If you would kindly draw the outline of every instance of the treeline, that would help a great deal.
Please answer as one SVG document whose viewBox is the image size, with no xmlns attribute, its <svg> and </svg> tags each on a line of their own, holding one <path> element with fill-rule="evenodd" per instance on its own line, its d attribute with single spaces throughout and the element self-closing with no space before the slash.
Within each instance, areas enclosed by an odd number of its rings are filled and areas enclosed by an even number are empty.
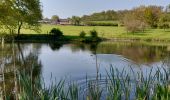
<svg viewBox="0 0 170 100">
<path fill-rule="evenodd" d="M 147 29 L 148 27 L 153 28 L 158 28 L 165 29 L 170 28 L 170 5 L 165 7 L 153 5 L 149 6 L 141 6 L 134 8 L 130 10 L 120 10 L 118 11 L 110 10 L 97 13 L 93 13 L 92 15 L 83 15 L 85 16 L 81 17 L 81 21 L 82 21 L 86 24 L 84 25 L 99 26 L 97 25 L 102 26 L 115 26 L 115 25 L 117 26 L 118 22 L 117 24 L 113 23 L 112 24 L 108 23 L 94 23 L 94 21 L 118 21 L 120 25 L 121 26 L 125 26 L 127 30 L 127 31 L 134 32 L 140 31 L 144 31 L 146 27 Z"/>
<path fill-rule="evenodd" d="M 170 28 L 170 23 L 169 25 L 170 19 L 170 5 L 169 5 L 165 7 L 153 5 L 149 5 L 151 6 L 141 6 L 134 8 L 130 10 L 120 10 L 116 11 L 112 10 L 104 11 L 96 13 L 94 13 L 90 15 L 85 15 L 81 17 L 77 16 L 73 16 L 70 18 L 68 18 L 70 24 L 78 26 L 80 25 L 93 26 L 125 26 L 126 30 L 130 32 L 144 31 L 147 28 L 158 28 L 165 29 Z"/>
<path fill-rule="evenodd" d="M 84 21 L 105 21 L 114 20 L 118 20 L 118 15 L 116 11 L 112 10 L 107 10 L 109 11 L 103 11 L 98 13 L 94 13 L 91 15 L 84 15 L 81 19 Z"/>
<path fill-rule="evenodd" d="M 108 21 L 86 21 L 85 23 L 84 21 L 84 25 L 91 26 L 118 26 L 118 22 Z"/>
<path fill-rule="evenodd" d="M 116 20 L 122 20 L 126 15 L 127 14 L 134 11 L 135 9 L 135 11 L 139 11 L 139 9 L 141 13 L 137 13 L 140 15 L 143 15 L 141 14 L 146 15 L 141 12 L 142 11 L 148 12 L 147 11 L 147 10 L 151 10 L 154 11 L 149 13 L 155 14 L 158 13 L 156 14 L 160 14 L 160 12 L 170 12 L 170 5 L 169 5 L 165 7 L 153 5 L 149 5 L 151 6 L 141 6 L 134 8 L 130 10 L 120 10 L 116 11 L 112 10 L 104 11 L 96 13 L 94 13 L 90 15 L 85 15 L 81 17 L 81 20 L 84 21 L 108 21 L 113 20 L 111 21 Z M 145 9 L 146 8 L 148 9 Z"/>
<path fill-rule="evenodd" d="M 122 24 L 126 27 L 127 31 L 134 32 L 143 31 L 147 28 L 159 28 L 166 29 L 170 27 L 170 6 L 166 7 L 166 9 L 162 8 L 164 7 L 158 6 L 141 6 L 136 8 L 135 8 L 131 10 L 129 10 L 129 12 L 125 14 L 124 15 L 120 20 Z"/>
</svg>

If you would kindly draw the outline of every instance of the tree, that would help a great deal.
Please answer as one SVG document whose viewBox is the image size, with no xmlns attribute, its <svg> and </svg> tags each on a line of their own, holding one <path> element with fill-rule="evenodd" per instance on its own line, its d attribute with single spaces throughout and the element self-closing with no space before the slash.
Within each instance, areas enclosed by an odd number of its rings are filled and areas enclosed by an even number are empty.
<svg viewBox="0 0 170 100">
<path fill-rule="evenodd" d="M 60 37 L 63 36 L 63 33 L 60 29 L 56 28 L 52 28 L 50 32 L 50 34 L 56 37 Z"/>
<path fill-rule="evenodd" d="M 170 3 L 167 7 L 166 5 L 165 11 L 166 13 L 170 13 Z"/>
<path fill-rule="evenodd" d="M 170 20 L 170 14 L 166 13 L 162 14 L 159 20 L 159 28 L 164 29 L 164 30 L 170 28 L 170 24 L 169 26 Z"/>
<path fill-rule="evenodd" d="M 118 11 L 117 12 L 117 18 L 120 23 L 120 26 L 124 26 L 124 18 L 126 15 L 127 14 L 132 11 L 128 10 L 120 10 Z"/>
<path fill-rule="evenodd" d="M 104 11 L 97 13 L 93 13 L 93 14 L 88 16 L 86 15 L 85 14 L 82 18 L 83 21 L 104 21 L 109 20 L 107 21 L 113 20 L 117 20 L 118 19 L 117 12 L 113 10 L 106 10 L 108 11 Z"/>
<path fill-rule="evenodd" d="M 26 25 L 25 29 L 26 28 L 34 30 L 38 30 L 37 29 L 39 25 L 38 21 L 42 19 L 42 13 L 41 9 L 40 2 L 39 0 L 16 0 L 15 4 L 13 5 L 16 6 L 16 13 L 17 11 L 16 17 L 15 17 L 18 23 L 18 35 L 20 34 L 20 30 L 24 23 Z"/>
<path fill-rule="evenodd" d="M 143 22 L 145 22 L 145 11 L 146 7 L 145 6 L 142 6 L 132 9 L 133 16 L 137 19 Z"/>
<path fill-rule="evenodd" d="M 13 17 L 15 13 L 14 12 L 12 8 L 13 4 L 13 1 L 9 0 L 3 0 L 1 1 L 0 2 L 0 21 L 1 29 L 5 29 L 4 28 L 10 31 L 9 32 L 9 33 L 13 33 L 13 32 L 17 25 L 16 26 L 16 22 Z"/>
<path fill-rule="evenodd" d="M 38 21 L 42 19 L 42 16 L 40 2 L 39 0 L 4 0 L 0 2 L 0 11 L 2 14 L 0 17 L 0 21 L 2 24 L 3 25 L 9 28 L 10 26 L 11 28 L 9 29 L 15 30 L 13 29 L 17 29 L 18 36 L 20 33 L 21 28 L 25 28 L 29 29 L 36 30 L 39 28 L 39 24 Z"/>
<path fill-rule="evenodd" d="M 127 30 L 128 31 L 134 33 L 138 31 L 143 31 L 143 33 L 146 27 L 146 24 L 140 20 L 136 18 L 135 17 L 132 13 L 127 13 L 129 14 L 126 14 L 123 21 L 124 25 Z"/>
<path fill-rule="evenodd" d="M 81 21 L 81 18 L 77 16 L 72 16 L 71 21 L 73 25 L 80 25 Z"/>
<path fill-rule="evenodd" d="M 59 16 L 55 15 L 54 14 L 51 18 L 51 21 L 56 23 L 59 19 Z"/>
<path fill-rule="evenodd" d="M 86 34 L 85 31 L 81 31 L 79 35 L 80 38 L 85 38 Z"/>
<path fill-rule="evenodd" d="M 161 14 L 162 14 L 162 7 L 156 6 L 150 6 L 146 8 L 145 11 L 145 15 L 144 13 L 145 17 L 145 20 L 148 24 L 149 25 L 153 28 L 153 27 L 157 27 L 158 22 Z"/>
</svg>

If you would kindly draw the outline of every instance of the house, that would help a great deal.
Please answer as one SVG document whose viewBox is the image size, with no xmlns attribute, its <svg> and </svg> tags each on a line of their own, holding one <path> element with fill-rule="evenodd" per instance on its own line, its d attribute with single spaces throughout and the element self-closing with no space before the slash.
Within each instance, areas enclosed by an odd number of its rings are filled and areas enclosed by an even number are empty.
<svg viewBox="0 0 170 100">
<path fill-rule="evenodd" d="M 57 24 L 62 25 L 71 25 L 71 24 L 70 20 L 66 19 L 59 19 Z"/>
<path fill-rule="evenodd" d="M 71 21 L 68 19 L 59 19 L 55 21 L 51 21 L 50 19 L 44 19 L 38 22 L 41 23 L 46 24 L 59 25 L 71 25 Z"/>
<path fill-rule="evenodd" d="M 40 22 L 38 23 L 46 24 L 50 24 L 51 23 L 50 19 L 46 18 L 37 22 Z"/>
</svg>

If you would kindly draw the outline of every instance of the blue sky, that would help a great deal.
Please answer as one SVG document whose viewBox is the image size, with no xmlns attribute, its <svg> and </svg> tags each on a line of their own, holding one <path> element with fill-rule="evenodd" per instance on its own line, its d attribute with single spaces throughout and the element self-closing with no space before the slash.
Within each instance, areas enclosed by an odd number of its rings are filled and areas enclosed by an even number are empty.
<svg viewBox="0 0 170 100">
<path fill-rule="evenodd" d="M 52 15 L 57 15 L 61 18 L 65 18 L 70 17 L 74 15 L 81 16 L 87 14 L 91 14 L 95 12 L 100 12 L 106 10 L 116 10 L 131 9 L 138 6 L 143 5 L 156 5 L 165 6 L 169 4 L 170 4 L 170 0 L 40 0 L 42 4 L 43 8 L 43 13 L 44 17 L 45 17 L 51 18 Z"/>
</svg>

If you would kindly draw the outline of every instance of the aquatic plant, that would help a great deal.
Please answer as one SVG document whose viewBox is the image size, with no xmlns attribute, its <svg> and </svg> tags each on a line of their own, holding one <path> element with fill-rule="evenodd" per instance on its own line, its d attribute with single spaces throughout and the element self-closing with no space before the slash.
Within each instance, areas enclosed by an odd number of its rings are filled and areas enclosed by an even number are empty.
<svg viewBox="0 0 170 100">
<path fill-rule="evenodd" d="M 169 100 L 170 96 L 170 90 L 169 86 L 170 82 L 170 71 L 163 67 L 161 68 L 157 68 L 155 72 L 152 68 L 147 76 L 141 71 L 135 71 L 131 68 L 131 73 L 128 72 L 124 69 L 120 71 L 112 66 L 111 66 L 109 71 L 105 71 L 107 72 L 107 77 L 105 82 L 107 82 L 105 87 L 106 89 L 106 92 L 100 84 L 100 80 L 103 80 L 101 79 L 91 80 L 87 78 L 87 94 L 85 99 L 90 100 L 100 100 L 104 99 L 109 100 L 129 100 L 133 99 L 140 100 Z M 78 100 L 82 99 L 82 95 L 80 92 L 81 88 L 80 87 L 77 83 L 72 82 L 67 86 L 65 82 L 65 80 L 61 80 L 58 82 L 51 82 L 51 83 L 48 88 L 44 83 L 43 80 L 39 77 L 34 77 L 30 74 L 23 72 L 18 72 L 17 74 L 18 92 L 14 93 L 19 97 L 15 99 L 22 100 L 74 100 Z M 12 97 L 7 95 L 8 96 L 3 96 L 10 99 Z"/>
<path fill-rule="evenodd" d="M 87 96 L 88 99 L 93 100 L 100 100 L 102 93 L 102 89 L 101 91 L 100 87 L 97 82 L 94 82 L 94 83 L 90 81 L 88 85 L 88 88 L 89 92 L 88 90 L 89 96 Z"/>
<path fill-rule="evenodd" d="M 70 100 L 78 100 L 79 96 L 79 89 L 77 84 L 73 83 L 69 86 L 69 90 Z"/>
</svg>

